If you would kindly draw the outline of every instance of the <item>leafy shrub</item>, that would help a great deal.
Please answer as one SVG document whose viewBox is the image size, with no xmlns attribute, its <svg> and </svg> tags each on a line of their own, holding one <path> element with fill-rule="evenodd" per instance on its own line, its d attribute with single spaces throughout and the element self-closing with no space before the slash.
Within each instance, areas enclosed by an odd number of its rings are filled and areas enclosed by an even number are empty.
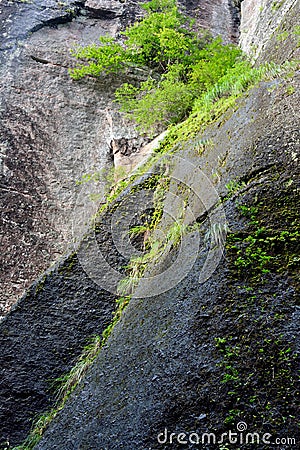
<svg viewBox="0 0 300 450">
<path fill-rule="evenodd" d="M 232 69 L 237 65 L 241 69 L 245 63 L 242 59 L 241 51 L 233 45 L 223 45 L 220 38 L 213 39 L 203 30 L 200 37 L 192 31 L 192 21 L 178 11 L 175 0 L 153 0 L 140 6 L 146 11 L 145 17 L 122 33 L 123 43 L 108 37 L 100 37 L 100 46 L 94 45 L 78 49 L 73 53 L 78 59 L 86 61 L 70 71 L 72 78 L 78 79 L 88 76 L 99 76 L 106 73 L 128 72 L 134 67 L 146 69 L 147 76 L 145 80 L 135 84 L 125 83 L 116 91 L 116 99 L 123 111 L 136 121 L 143 131 L 153 132 L 159 127 L 165 127 L 171 124 L 175 124 L 187 118 L 195 108 L 195 101 L 210 89 Z"/>
</svg>

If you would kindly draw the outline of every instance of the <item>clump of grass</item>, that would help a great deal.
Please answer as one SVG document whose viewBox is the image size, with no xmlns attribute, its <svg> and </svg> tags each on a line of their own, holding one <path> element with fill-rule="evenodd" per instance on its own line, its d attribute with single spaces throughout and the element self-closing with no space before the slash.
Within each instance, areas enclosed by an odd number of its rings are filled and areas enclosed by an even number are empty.
<svg viewBox="0 0 300 450">
<path fill-rule="evenodd" d="M 188 229 L 188 226 L 179 221 L 174 221 L 169 227 L 166 232 L 165 237 L 160 240 L 153 241 L 153 236 L 149 235 L 148 241 L 151 249 L 145 254 L 141 256 L 131 258 L 131 259 L 127 267 L 128 276 L 121 280 L 118 286 L 118 293 L 121 295 L 132 294 L 134 290 L 137 286 L 139 281 L 143 276 L 148 267 L 158 262 L 167 251 L 172 247 L 176 247 L 181 241 L 182 237 Z"/>
<path fill-rule="evenodd" d="M 128 274 L 125 278 L 121 280 L 118 286 L 118 293 L 121 295 L 128 295 L 132 294 L 142 276 L 143 276 L 146 269 L 150 263 L 152 263 L 160 258 L 163 252 L 163 246 L 158 242 L 154 242 L 151 247 L 149 251 L 145 254 L 141 256 L 132 258 L 126 268 Z"/>
<path fill-rule="evenodd" d="M 107 341 L 115 326 L 121 318 L 123 312 L 130 300 L 130 296 L 121 297 L 116 300 L 117 308 L 113 314 L 112 322 L 106 327 L 101 336 L 94 336 L 89 344 L 84 349 L 75 366 L 70 371 L 70 372 L 56 379 L 52 385 L 57 386 L 56 405 L 49 411 L 41 415 L 35 422 L 30 433 L 24 442 L 11 450 L 32 450 L 38 443 L 51 422 L 64 407 L 66 402 L 71 394 L 84 377 L 87 371 L 92 364 Z"/>
</svg>

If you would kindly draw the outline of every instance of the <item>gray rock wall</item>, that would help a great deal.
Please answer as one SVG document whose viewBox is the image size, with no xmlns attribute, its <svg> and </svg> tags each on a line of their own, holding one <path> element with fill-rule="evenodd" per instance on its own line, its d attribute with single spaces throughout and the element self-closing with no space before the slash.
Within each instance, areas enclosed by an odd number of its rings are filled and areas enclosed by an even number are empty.
<svg viewBox="0 0 300 450">
<path fill-rule="evenodd" d="M 6 312 L 7 308 L 33 279 L 63 252 L 72 240 L 71 220 L 78 190 L 76 183 L 84 173 L 95 172 L 109 164 L 110 127 L 107 117 L 111 104 L 114 80 L 91 81 L 81 84 L 72 82 L 67 72 L 71 64 L 69 49 L 79 43 L 96 42 L 100 34 L 115 32 L 118 24 L 109 20 L 88 18 L 80 13 L 80 8 L 72 3 L 62 6 L 54 2 L 38 3 L 15 3 L 2 6 L 2 12 L 10 13 L 3 24 L 9 37 L 2 55 L 6 62 L 2 66 L 1 106 L 1 143 L 3 163 L 1 177 L 1 186 L 3 190 L 1 197 L 2 208 L 3 251 L 1 255 L 2 276 L 2 312 Z M 72 20 L 72 13 L 65 10 L 76 13 L 80 16 Z M 75 206 L 75 217 L 80 214 Z"/>
<path fill-rule="evenodd" d="M 294 418 L 297 410 L 297 371 L 299 351 L 299 287 L 297 257 L 300 247 L 295 243 L 276 245 L 271 252 L 277 263 L 266 273 L 256 267 L 255 255 L 252 265 L 240 271 L 233 255 L 241 238 L 246 246 L 255 235 L 256 226 L 262 227 L 253 252 L 271 237 L 284 231 L 292 234 L 299 229 L 299 129 L 292 105 L 299 104 L 299 71 L 292 79 L 264 83 L 241 100 L 237 111 L 229 113 L 201 136 L 214 142 L 200 155 L 192 152 L 193 143 L 189 143 L 179 155 L 202 169 L 217 189 L 228 221 L 229 233 L 234 237 L 232 246 L 226 244 L 226 252 L 218 268 L 205 283 L 198 283 L 208 252 L 204 238 L 212 226 L 202 213 L 196 220 L 200 222 L 200 251 L 195 250 L 196 234 L 191 232 L 187 254 L 197 253 L 194 265 L 177 285 L 173 285 L 174 273 L 182 275 L 182 259 L 176 261 L 176 252 L 171 253 L 160 267 L 166 284 L 173 287 L 156 296 L 157 283 L 142 283 L 117 326 L 83 382 L 48 429 L 36 449 L 47 450 L 147 449 L 182 448 L 180 441 L 185 440 L 185 448 L 216 448 L 206 439 L 201 441 L 203 433 L 214 433 L 218 440 L 223 433 L 242 431 L 237 423 L 245 423 L 248 431 L 274 437 L 290 436 L 298 442 L 300 435 Z M 230 196 L 226 187 L 233 179 L 240 183 L 239 191 Z M 203 197 L 208 196 L 205 178 L 197 186 Z M 177 191 L 191 207 L 195 199 L 186 199 L 181 184 Z M 296 91 L 290 96 L 287 90 L 291 82 Z M 280 355 L 288 349 L 291 356 L 284 360 Z M 154 277 L 158 272 L 157 265 L 147 276 Z M 239 448 L 248 449 L 250 445 L 243 443 Z M 181 174 L 175 162 L 174 173 Z M 255 219 L 248 214 L 255 208 Z M 261 440 L 259 448 L 268 449 Z M 259 276 L 250 275 L 258 269 Z M 204 205 L 196 204 L 199 212 Z"/>
<path fill-rule="evenodd" d="M 140 15 L 141 11 L 135 1 L 126 2 L 99 0 L 76 2 L 69 0 L 61 2 L 55 0 L 5 1 L 0 4 L 1 30 L 1 43 L 0 54 L 1 62 L 0 109 L 1 121 L 0 142 L 1 232 L 2 236 L 0 317 L 4 315 L 31 282 L 64 252 L 72 240 L 72 222 L 83 215 L 87 219 L 93 212 L 96 206 L 91 202 L 84 201 L 76 182 L 86 173 L 92 173 L 111 166 L 111 142 L 115 139 L 133 139 L 135 148 L 148 141 L 138 136 L 134 126 L 117 113 L 112 102 L 114 89 L 122 80 L 116 79 L 86 80 L 80 83 L 74 82 L 69 78 L 68 69 L 73 63 L 68 50 L 74 46 L 97 42 L 99 36 L 105 34 L 115 35 Z M 206 2 L 182 2 L 183 7 L 196 18 L 196 24 L 211 29 L 214 34 L 221 34 L 226 42 L 234 37 L 236 30 L 229 5 L 222 0 Z M 90 192 L 103 192 L 103 182 L 90 188 Z M 84 190 L 88 199 L 88 187 Z"/>
<path fill-rule="evenodd" d="M 114 240 L 112 233 L 114 213 L 115 208 L 138 222 L 139 217 L 135 207 L 136 202 L 135 195 L 127 193 L 98 219 L 93 229 L 85 237 L 77 249 L 77 253 L 71 253 L 43 275 L 40 279 L 35 282 L 0 324 L 0 334 L 1 359 L 0 368 L 0 449 L 11 448 L 21 443 L 27 436 L 36 417 L 55 405 L 57 396 L 57 383 L 55 389 L 53 382 L 58 378 L 67 374 L 77 361 L 84 348 L 96 335 L 100 336 L 104 329 L 111 323 L 112 314 L 115 309 L 116 290 L 119 279 L 124 276 L 124 268 L 128 262 L 128 257 L 122 255 Z M 89 255 L 96 242 L 98 252 L 106 256 L 100 264 L 96 254 Z M 102 275 L 97 278 L 88 272 L 96 269 Z M 104 266 L 107 260 L 113 270 L 109 274 Z M 119 273 L 117 278 L 114 271 Z M 144 201 L 148 194 L 144 194 Z M 123 237 L 125 241 L 128 234 Z"/>
<path fill-rule="evenodd" d="M 159 449 L 157 435 L 167 427 L 169 432 L 223 432 L 236 424 L 224 425 L 234 410 L 236 421 L 245 420 L 251 430 L 299 438 L 295 422 L 297 389 L 294 383 L 297 368 L 299 304 L 298 250 L 292 235 L 299 220 L 299 131 L 297 111 L 299 103 L 299 72 L 296 76 L 263 84 L 241 100 L 236 111 L 230 111 L 203 136 L 213 143 L 201 156 L 192 150 L 200 137 L 186 147 L 180 156 L 201 168 L 217 191 L 229 222 L 230 233 L 244 239 L 254 231 L 238 205 L 258 208 L 260 225 L 276 233 L 291 232 L 291 241 L 279 243 L 274 256 L 279 255 L 279 268 L 275 266 L 259 281 L 251 279 L 246 271 L 238 274 L 230 246 L 218 269 L 207 282 L 200 284 L 199 279 L 208 250 L 207 239 L 213 232 L 200 198 L 190 197 L 189 203 L 197 212 L 195 220 L 199 225 L 200 253 L 194 244 L 195 234 L 189 234 L 187 256 L 197 256 L 192 266 L 176 286 L 176 277 L 182 273 L 181 259 L 173 266 L 177 252 L 171 251 L 161 265 L 154 268 L 151 276 L 167 268 L 174 286 L 153 297 L 153 290 L 161 286 L 142 282 L 143 294 L 133 299 L 120 322 L 86 378 L 51 425 L 37 449 Z M 106 163 L 110 142 L 102 141 L 102 129 L 117 140 L 122 138 L 123 121 L 107 119 L 106 104 L 98 87 L 105 91 L 121 80 L 99 80 L 77 85 L 69 80 L 65 63 L 70 43 L 97 38 L 104 29 L 114 33 L 115 19 L 120 20 L 120 26 L 132 18 L 132 10 L 126 10 L 119 18 L 119 5 L 96 11 L 95 2 L 89 2 L 89 12 L 80 5 L 72 22 L 68 13 L 48 4 L 10 4 L 0 9 L 5 18 L 19 24 L 20 36 L 9 28 L 13 22 L 3 22 L 9 32 L 3 48 L 5 59 L 3 78 L 1 161 L 5 234 L 3 257 L 7 285 L 19 291 L 52 258 L 61 253 L 61 248 L 69 238 L 70 211 L 73 199 L 78 193 L 75 227 L 78 236 L 88 221 L 93 202 L 86 205 L 88 190 L 74 186 L 74 180 L 84 172 Z M 115 296 L 93 281 L 90 269 L 99 268 L 97 258 L 88 259 L 89 267 L 83 266 L 80 251 L 80 263 L 74 254 L 64 258 L 31 287 L 0 325 L 1 357 L 0 398 L 0 443 L 3 448 L 19 444 L 28 433 L 32 419 L 54 405 L 54 395 L 48 389 L 53 380 L 71 368 L 91 335 L 100 334 L 111 319 Z M 114 212 L 114 208 L 100 217 L 96 230 L 98 246 L 120 277 L 128 260 L 119 250 L 120 239 L 112 243 L 110 214 Z M 232 346 L 240 345 L 240 354 L 231 362 L 239 373 L 240 385 L 221 382 L 226 372 L 222 352 L 218 352 L 215 339 L 222 338 Z M 226 184 L 237 180 L 243 188 L 227 200 Z M 136 198 L 127 191 L 123 204 L 136 205 Z M 118 278 L 109 273 L 106 283 L 116 285 Z M 197 186 L 210 198 L 206 183 Z M 173 194 L 182 194 L 182 186 L 173 186 Z M 89 256 L 90 243 L 88 239 L 82 242 Z M 32 273 L 28 270 L 29 258 L 32 262 Z M 108 111 L 109 116 L 117 117 L 117 113 Z M 171 448 L 181 448 L 175 441 Z"/>
<path fill-rule="evenodd" d="M 299 13 L 299 0 L 284 0 L 280 1 L 266 0 L 243 0 L 241 4 L 241 16 L 240 39 L 239 41 L 241 48 L 255 60 L 262 54 L 266 57 L 265 53 L 266 47 L 270 47 L 270 42 L 274 36 L 275 41 L 273 47 L 277 46 L 282 48 L 285 60 L 291 59 L 292 55 L 288 51 L 288 47 L 296 48 L 288 42 L 294 38 L 291 27 L 292 29 L 297 25 L 295 20 L 291 20 L 291 16 L 286 20 L 292 10 L 293 10 L 295 19 Z M 278 38 L 280 26 L 287 21 L 288 27 L 281 30 L 287 32 L 287 36 L 283 39 Z"/>
</svg>

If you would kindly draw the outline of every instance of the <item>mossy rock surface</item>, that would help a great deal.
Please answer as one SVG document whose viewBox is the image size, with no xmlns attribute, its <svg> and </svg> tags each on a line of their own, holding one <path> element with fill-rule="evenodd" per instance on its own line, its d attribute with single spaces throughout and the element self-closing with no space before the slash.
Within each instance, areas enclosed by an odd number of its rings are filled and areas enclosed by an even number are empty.
<svg viewBox="0 0 300 450">
<path fill-rule="evenodd" d="M 204 237 L 210 227 L 209 221 L 198 206 L 200 226 L 200 250 L 192 268 L 178 285 L 159 295 L 144 298 L 152 292 L 143 292 L 143 298 L 133 298 L 109 339 L 83 382 L 51 425 L 36 448 L 42 450 L 59 448 L 108 449 L 182 448 L 175 438 L 164 445 L 158 443 L 157 436 L 167 428 L 169 440 L 171 433 L 215 433 L 217 437 L 230 430 L 236 432 L 238 422 L 246 422 L 249 432 L 270 433 L 272 438 L 289 436 L 299 441 L 299 430 L 296 417 L 299 391 L 297 368 L 300 341 L 296 322 L 299 318 L 299 247 L 296 238 L 299 231 L 299 128 L 293 105 L 299 105 L 299 73 L 295 77 L 261 84 L 240 101 L 239 108 L 226 119 L 210 127 L 204 137 L 213 141 L 199 157 L 194 150 L 195 141 L 185 145 L 180 155 L 201 167 L 217 190 L 227 217 L 229 229 L 224 258 L 214 273 L 205 283 L 199 284 L 199 276 L 207 255 Z M 239 249 L 243 250 L 251 244 L 254 250 L 245 271 L 236 264 Z M 184 188 L 171 183 L 173 193 L 186 195 Z M 166 259 L 166 267 L 177 260 L 173 249 Z M 239 187 L 229 194 L 227 186 L 234 179 Z M 286 92 L 290 81 L 296 88 L 292 96 Z M 257 248 L 273 259 L 262 260 L 264 253 L 257 257 Z M 254 444 L 240 444 L 240 449 L 252 449 Z M 192 196 L 186 200 L 194 207 L 197 200 Z M 164 270 L 163 264 L 153 269 L 153 274 Z M 187 443 L 186 448 L 197 449 L 197 444 Z M 247 239 L 249 235 L 257 239 L 257 244 Z M 205 443 L 203 449 L 218 448 Z M 259 448 L 267 449 L 269 445 L 261 443 Z M 239 238 L 236 250 L 233 237 Z"/>
<path fill-rule="evenodd" d="M 11 447 L 19 444 L 26 438 L 36 417 L 48 410 L 56 404 L 57 393 L 53 384 L 56 379 L 68 373 L 77 361 L 84 348 L 95 335 L 100 335 L 111 322 L 116 305 L 115 301 L 118 296 L 114 290 L 106 291 L 105 286 L 117 286 L 118 280 L 113 274 L 105 280 L 97 280 L 97 274 L 103 272 L 98 260 L 89 259 L 89 268 L 83 263 L 88 259 L 90 245 L 96 243 L 99 252 L 107 257 L 110 266 L 119 271 L 121 279 L 130 258 L 121 254 L 115 244 L 112 235 L 112 228 L 114 221 L 114 212 L 117 207 L 131 217 L 134 225 L 141 220 L 135 210 L 135 196 L 144 185 L 136 183 L 132 194 L 130 190 L 119 199 L 117 199 L 96 219 L 94 228 L 85 236 L 76 250 L 63 258 L 36 281 L 0 324 L 1 361 L 0 412 L 0 448 L 6 448 L 9 440 Z M 97 270 L 92 278 L 87 272 L 94 264 L 98 264 Z M 145 192 L 151 192 L 146 188 L 154 185 L 146 178 Z"/>
</svg>

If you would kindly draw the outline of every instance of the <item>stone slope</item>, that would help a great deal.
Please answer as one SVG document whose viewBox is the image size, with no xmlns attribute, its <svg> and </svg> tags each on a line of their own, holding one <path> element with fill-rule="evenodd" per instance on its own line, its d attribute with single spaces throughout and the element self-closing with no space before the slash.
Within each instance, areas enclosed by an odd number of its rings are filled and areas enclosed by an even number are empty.
<svg viewBox="0 0 300 450">
<path fill-rule="evenodd" d="M 276 1 L 268 0 L 244 0 L 241 4 L 242 14 L 240 42 L 241 48 L 255 60 L 258 58 L 262 59 L 263 55 L 267 53 L 271 56 L 269 51 L 271 46 L 276 50 L 281 52 L 284 60 L 290 59 L 293 57 L 289 50 L 295 50 L 295 35 L 293 35 L 293 30 L 297 25 L 297 19 L 299 12 L 299 0 L 293 0 Z"/>
<path fill-rule="evenodd" d="M 2 66 L 1 105 L 1 145 L 3 162 L 1 176 L 1 186 L 3 249 L 1 256 L 2 275 L 1 276 L 3 313 L 32 280 L 54 260 L 65 251 L 66 245 L 72 241 L 72 215 L 78 190 L 76 183 L 84 173 L 96 171 L 110 164 L 109 147 L 111 136 L 111 127 L 108 119 L 114 84 L 114 80 L 104 80 L 99 83 L 91 81 L 84 86 L 70 81 L 67 68 L 72 64 L 68 50 L 75 44 L 96 41 L 101 34 L 114 33 L 120 23 L 109 19 L 93 18 L 75 2 L 68 2 L 63 6 L 56 2 L 36 2 L 7 4 L 2 7 L 2 13 L 9 14 L 3 25 L 7 36 L 2 55 L 5 60 Z M 73 214 L 80 214 L 77 207 Z"/>
<path fill-rule="evenodd" d="M 201 136 L 180 154 L 182 158 L 201 168 L 217 191 L 229 221 L 230 234 L 246 247 L 245 236 L 258 233 L 241 212 L 256 207 L 260 225 L 270 229 L 264 237 L 267 243 L 276 241 L 277 258 L 270 273 L 259 282 L 245 271 L 237 270 L 234 245 L 229 242 L 225 259 L 205 284 L 198 283 L 214 229 L 206 216 L 202 198 L 190 196 L 189 201 L 196 223 L 200 223 L 200 232 L 187 235 L 186 256 L 192 255 L 192 269 L 185 272 L 174 250 L 149 275 L 162 273 L 168 286 L 167 268 L 173 284 L 177 276 L 185 275 L 177 286 L 151 298 L 157 285 L 141 281 L 143 292 L 138 292 L 85 380 L 50 427 L 37 449 L 162 448 L 156 437 L 167 427 L 169 432 L 212 431 L 220 433 L 244 419 L 251 430 L 299 438 L 294 421 L 297 388 L 295 384 L 295 357 L 299 351 L 298 325 L 299 291 L 297 259 L 299 250 L 294 241 L 295 226 L 298 222 L 299 134 L 299 73 L 291 77 L 263 84 L 241 100 L 237 111 L 228 112 L 204 137 L 215 144 L 207 147 L 201 157 L 193 150 Z M 130 19 L 127 12 L 120 17 L 113 1 L 103 14 L 103 3 L 90 1 L 86 12 L 70 22 L 49 24 L 54 11 L 45 20 L 47 25 L 26 38 L 24 50 L 10 43 L 5 44 L 12 52 L 5 72 L 13 82 L 4 83 L 6 105 L 3 110 L 6 142 L 3 148 L 15 158 L 4 158 L 3 174 L 11 184 L 5 201 L 8 206 L 4 222 L 9 236 L 11 227 L 15 227 L 13 241 L 5 241 L 3 257 L 11 279 L 16 259 L 28 280 L 28 254 L 34 259 L 31 278 L 47 263 L 36 256 L 40 251 L 49 252 L 52 244 L 57 255 L 69 237 L 58 237 L 57 230 L 68 236 L 69 208 L 78 193 L 74 226 L 76 236 L 89 222 L 89 215 L 98 205 L 87 200 L 90 190 L 82 185 L 72 191 L 75 177 L 91 169 L 90 160 L 97 170 L 108 155 L 110 142 L 105 142 L 105 151 L 100 150 L 102 123 L 98 112 L 107 105 L 102 94 L 95 98 L 98 87 L 107 91 L 121 80 L 90 81 L 86 84 L 74 85 L 68 78 L 64 63 L 70 42 L 97 38 L 99 29 L 106 30 L 118 19 L 123 24 Z M 79 251 L 79 263 L 74 255 L 65 257 L 34 285 L 0 325 L 1 354 L 1 447 L 18 445 L 28 433 L 32 418 L 55 404 L 54 394 L 48 391 L 51 381 L 71 368 L 91 335 L 101 333 L 111 319 L 115 296 L 93 281 L 98 260 L 83 261 Z M 109 275 L 107 282 L 116 285 L 129 256 L 122 256 L 123 245 L 115 232 L 115 243 L 108 239 L 103 223 L 97 227 L 98 242 L 105 256 L 118 272 L 118 277 Z M 229 362 L 240 373 L 241 383 L 223 383 L 226 372 L 223 341 L 217 347 L 215 339 L 224 339 L 234 350 L 235 360 Z M 122 118 L 112 110 L 106 129 L 110 138 L 118 140 L 124 137 Z M 278 44 L 274 35 L 262 58 L 270 59 Z M 226 184 L 235 181 L 241 189 L 229 199 Z M 203 179 L 198 186 L 214 202 Z M 180 197 L 184 191 L 175 182 L 173 195 Z M 289 26 L 294 29 L 296 16 L 289 15 Z M 25 239 L 27 227 L 36 245 Z M 289 53 L 296 56 L 295 43 L 293 39 Z M 38 89 L 33 90 L 29 82 L 33 76 Z M 135 200 L 129 188 L 124 199 Z M 258 374 L 252 381 L 247 378 L 251 372 Z M 95 3 L 101 4 L 101 13 L 96 12 Z M 53 52 L 52 42 L 57 40 L 58 48 Z M 15 251 L 11 265 L 7 255 Z M 78 152 L 75 162 L 73 150 L 82 146 Z M 172 165 L 165 164 L 166 173 L 170 173 Z M 282 62 L 283 52 L 281 48 L 277 59 Z M 274 341 L 274 330 L 282 339 Z M 54 229 L 52 237 L 49 232 L 49 222 Z M 128 139 L 134 136 L 134 130 L 130 129 Z M 88 239 L 85 254 L 90 255 Z M 28 180 L 32 181 L 32 191 L 28 187 Z"/>
<path fill-rule="evenodd" d="M 73 82 L 68 76 L 68 67 L 73 66 L 69 51 L 73 46 L 96 42 L 100 36 L 106 34 L 114 36 L 142 14 L 136 1 L 101 0 L 77 1 L 36 0 L 28 2 L 4 0 L 0 6 L 1 28 L 1 82 L 0 89 L 1 113 L 0 170 L 1 182 L 1 233 L 3 237 L 3 251 L 1 255 L 1 284 L 0 317 L 4 314 L 36 277 L 61 255 L 72 240 L 72 218 L 82 214 L 82 207 L 78 207 L 76 182 L 83 174 L 96 172 L 106 167 L 112 167 L 111 154 L 111 144 L 113 140 L 125 139 L 132 151 L 136 151 L 149 140 L 138 135 L 133 125 L 120 116 L 112 102 L 114 89 L 121 83 L 120 79 L 90 80 L 81 84 Z M 212 0 L 199 9 L 198 2 L 181 4 L 196 18 L 196 25 L 211 29 L 214 34 L 221 34 L 227 42 L 236 35 L 236 26 L 231 19 L 234 11 L 227 3 L 220 0 Z M 93 211 L 93 205 L 85 205 L 86 213 Z M 98 191 L 104 187 L 100 184 Z"/>
<path fill-rule="evenodd" d="M 85 379 L 53 422 L 36 448 L 40 450 L 69 449 L 157 449 L 170 447 L 170 434 L 174 433 L 171 448 L 182 448 L 176 436 L 185 432 L 185 448 L 198 448 L 194 436 L 190 442 L 188 436 L 193 432 L 201 438 L 203 432 L 215 433 L 218 440 L 223 432 L 237 432 L 236 423 L 244 421 L 250 432 L 257 432 L 261 437 L 268 432 L 274 442 L 276 436 L 284 438 L 288 436 L 298 441 L 300 437 L 295 418 L 297 407 L 297 358 L 299 350 L 299 337 L 297 321 L 299 320 L 298 244 L 293 241 L 277 244 L 273 254 L 277 259 L 266 273 L 257 267 L 255 258 L 246 271 L 236 265 L 236 247 L 229 242 L 248 244 L 247 236 L 257 236 L 257 228 L 265 227 L 262 239 L 267 241 L 283 231 L 293 237 L 299 225 L 299 159 L 300 139 L 298 121 L 291 104 L 299 104 L 299 72 L 291 79 L 264 83 L 239 102 L 239 108 L 205 133 L 204 137 L 215 143 L 199 157 L 192 149 L 194 144 L 190 143 L 179 155 L 196 164 L 212 179 L 211 166 L 218 175 L 215 185 L 223 202 L 230 232 L 225 257 L 219 267 L 205 283 L 199 284 L 199 278 L 208 251 L 203 239 L 210 227 L 209 220 L 200 215 L 200 250 L 193 267 L 177 286 L 162 294 L 153 296 L 153 288 L 148 292 L 145 284 L 135 294 L 122 318 Z M 226 200 L 226 184 L 234 179 L 241 183 L 238 191 Z M 219 448 L 205 440 L 202 449 Z M 255 208 L 255 221 L 251 226 L 250 209 Z M 287 88 L 292 84 L 296 91 L 289 96 Z M 261 441 L 258 448 L 263 449 L 270 447 Z M 256 252 L 261 244 L 256 243 L 252 251 Z M 166 262 L 160 270 L 166 275 Z M 243 449 L 254 448 L 245 444 L 239 447 Z M 282 357 L 287 348 L 290 356 Z M 177 197 L 183 189 L 178 186 Z M 158 273 L 156 268 L 149 276 Z"/>
<path fill-rule="evenodd" d="M 31 287 L 1 323 L 0 332 L 1 357 L 0 378 L 0 449 L 7 447 L 6 441 L 12 446 L 19 444 L 25 439 L 36 417 L 53 406 L 56 401 L 56 390 L 53 386 L 53 382 L 70 371 L 85 347 L 95 335 L 100 335 L 110 323 L 115 306 L 117 279 L 113 271 L 111 275 L 105 270 L 105 261 L 100 265 L 98 259 L 87 258 L 91 268 L 97 266 L 98 271 L 105 274 L 104 283 L 95 282 L 84 262 L 84 254 L 88 255 L 95 242 L 98 250 L 107 257 L 111 267 L 120 272 L 119 279 L 124 273 L 124 267 L 128 262 L 128 257 L 123 256 L 113 239 L 111 227 L 115 208 L 138 221 L 135 194 L 127 194 L 113 204 L 94 225 L 94 230 L 87 234 L 77 248 L 77 253 L 73 253 L 64 258 L 37 281 Z M 146 191 L 142 198 L 148 197 Z"/>
</svg>

